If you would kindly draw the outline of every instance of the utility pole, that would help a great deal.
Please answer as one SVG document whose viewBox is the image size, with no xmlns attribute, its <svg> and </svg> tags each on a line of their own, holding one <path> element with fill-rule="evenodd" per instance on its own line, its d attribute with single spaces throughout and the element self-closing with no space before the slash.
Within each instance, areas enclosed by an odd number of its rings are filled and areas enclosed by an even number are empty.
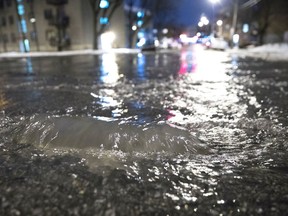
<svg viewBox="0 0 288 216">
<path fill-rule="evenodd" d="M 240 0 L 234 0 L 233 11 L 232 25 L 230 31 L 230 36 L 231 44 L 233 44 L 233 37 L 236 31 L 237 25 L 238 9 L 239 5 L 238 7 L 238 1 Z"/>
</svg>

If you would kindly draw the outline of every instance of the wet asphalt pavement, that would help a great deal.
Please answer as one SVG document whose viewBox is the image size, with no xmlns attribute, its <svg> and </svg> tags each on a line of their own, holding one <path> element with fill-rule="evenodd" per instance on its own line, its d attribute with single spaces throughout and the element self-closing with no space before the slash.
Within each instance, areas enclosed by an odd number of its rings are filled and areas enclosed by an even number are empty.
<svg viewBox="0 0 288 216">
<path fill-rule="evenodd" d="M 288 215 L 288 209 L 288 99 L 288 62 L 270 62 L 249 58 L 242 58 L 219 51 L 204 50 L 195 46 L 178 51 L 165 51 L 141 53 L 107 53 L 96 55 L 80 55 L 61 57 L 41 57 L 0 59 L 0 215 L 270 215 Z"/>
</svg>

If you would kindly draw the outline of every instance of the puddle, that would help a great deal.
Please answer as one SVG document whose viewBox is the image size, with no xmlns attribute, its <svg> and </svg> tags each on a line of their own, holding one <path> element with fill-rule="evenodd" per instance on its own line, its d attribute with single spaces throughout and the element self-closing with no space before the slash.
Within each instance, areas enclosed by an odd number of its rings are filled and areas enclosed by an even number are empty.
<svg viewBox="0 0 288 216">
<path fill-rule="evenodd" d="M 82 117 L 76 117 L 64 116 L 60 117 L 54 116 L 36 115 L 23 122 L 17 130 L 16 137 L 17 142 L 25 144 L 32 144 L 38 147 L 46 149 L 63 148 L 73 149 L 112 150 L 121 151 L 129 153 L 135 152 L 146 153 L 161 152 L 177 154 L 192 153 L 206 154 L 210 152 L 201 141 L 196 137 L 190 134 L 188 130 L 174 125 L 163 122 L 143 125 L 135 124 L 131 122 L 109 119 L 110 118 L 101 119 Z"/>
</svg>

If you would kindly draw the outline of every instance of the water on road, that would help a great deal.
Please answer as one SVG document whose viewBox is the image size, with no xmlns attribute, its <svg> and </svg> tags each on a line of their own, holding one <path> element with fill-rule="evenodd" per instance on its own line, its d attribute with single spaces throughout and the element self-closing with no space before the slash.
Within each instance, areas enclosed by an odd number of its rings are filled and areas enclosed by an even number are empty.
<svg viewBox="0 0 288 216">
<path fill-rule="evenodd" d="M 195 46 L 178 51 L 165 51 L 130 54 L 108 52 L 101 55 L 0 59 L 0 134 L 0 214 L 7 215 L 207 215 L 284 215 L 288 213 L 288 164 L 287 159 L 288 117 L 288 62 L 272 63 L 254 59 L 245 59 L 223 52 L 204 50 Z"/>
</svg>

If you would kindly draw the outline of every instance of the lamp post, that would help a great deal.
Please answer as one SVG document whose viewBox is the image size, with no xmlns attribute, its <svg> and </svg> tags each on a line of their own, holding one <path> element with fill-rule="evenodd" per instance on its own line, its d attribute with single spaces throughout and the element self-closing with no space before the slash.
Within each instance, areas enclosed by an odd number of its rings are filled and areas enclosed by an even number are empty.
<svg viewBox="0 0 288 216">
<path fill-rule="evenodd" d="M 199 23 L 198 21 L 198 26 L 199 28 L 203 28 L 203 31 L 208 33 L 209 31 L 206 26 L 209 24 L 209 21 L 207 17 L 203 14 L 202 14 Z"/>
<path fill-rule="evenodd" d="M 215 14 L 214 9 L 215 11 L 214 7 L 216 6 L 214 5 L 220 2 L 220 0 L 208 0 L 211 2 L 212 6 L 212 15 L 211 28 L 211 32 L 214 37 L 214 32 L 215 28 L 214 30 L 215 26 L 214 24 L 215 20 L 214 22 L 215 16 L 214 18 Z"/>
<path fill-rule="evenodd" d="M 223 21 L 222 20 L 218 20 L 216 23 L 218 27 L 218 33 L 220 37 L 222 37 L 223 31 L 222 27 L 223 23 Z"/>
<path fill-rule="evenodd" d="M 234 0 L 233 12 L 232 25 L 230 31 L 230 38 L 232 46 L 233 46 L 233 37 L 236 31 L 237 22 L 238 12 L 238 0 Z"/>
</svg>

